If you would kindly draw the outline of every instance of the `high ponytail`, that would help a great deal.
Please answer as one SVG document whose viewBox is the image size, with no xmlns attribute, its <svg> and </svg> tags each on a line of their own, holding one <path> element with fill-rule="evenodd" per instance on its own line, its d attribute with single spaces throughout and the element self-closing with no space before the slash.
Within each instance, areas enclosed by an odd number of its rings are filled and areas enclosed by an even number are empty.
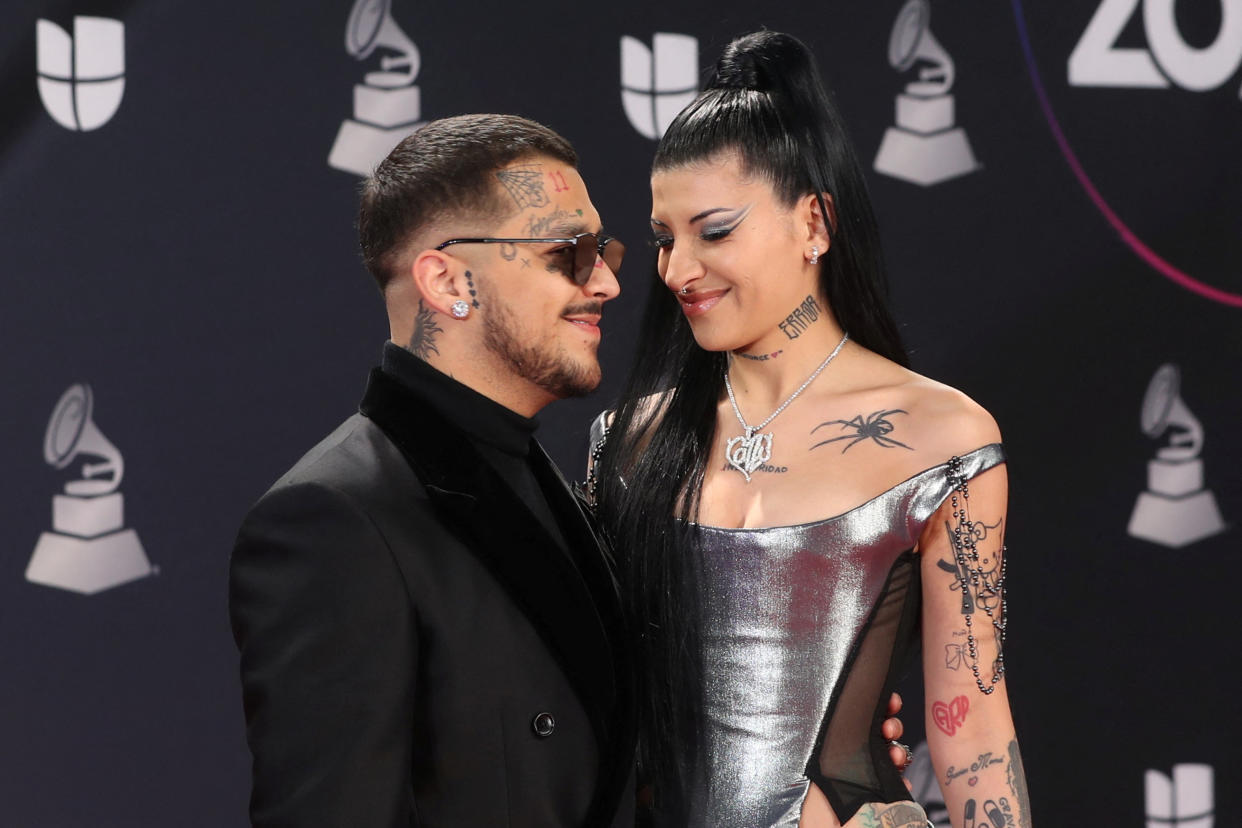
<svg viewBox="0 0 1242 828">
<path fill-rule="evenodd" d="M 617 551 L 626 596 L 635 625 L 641 696 L 640 767 L 653 785 L 658 824 L 685 824 L 684 792 L 698 771 L 692 761 L 699 754 L 702 672 L 695 587 L 698 569 L 694 526 L 728 355 L 699 348 L 672 292 L 656 288 L 649 295 L 634 363 L 597 468 L 600 523 Z M 889 307 L 877 226 L 862 171 L 839 114 L 823 84 L 814 57 L 799 40 L 783 33 L 760 31 L 737 38 L 725 48 L 704 91 L 674 119 L 659 143 L 652 171 L 672 170 L 734 152 L 746 174 L 768 180 L 781 203 L 790 206 L 811 192 L 820 199 L 821 215 L 837 217 L 829 223 L 830 249 L 821 259 L 820 285 L 838 321 L 857 343 L 904 366 L 909 364 Z M 827 209 L 824 194 L 832 196 L 833 210 Z"/>
</svg>

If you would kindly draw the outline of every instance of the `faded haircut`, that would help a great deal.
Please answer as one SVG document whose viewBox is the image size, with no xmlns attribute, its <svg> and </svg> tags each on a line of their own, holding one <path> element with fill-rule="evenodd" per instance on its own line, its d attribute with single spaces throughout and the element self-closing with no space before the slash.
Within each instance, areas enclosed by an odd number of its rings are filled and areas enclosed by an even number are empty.
<svg viewBox="0 0 1242 828">
<path fill-rule="evenodd" d="M 363 185 L 358 223 L 360 244 L 365 265 L 383 291 L 394 274 L 401 253 L 410 240 L 430 225 L 461 219 L 484 226 L 507 218 L 513 211 L 493 173 L 517 160 L 544 156 L 577 168 L 578 156 L 568 141 L 550 128 L 519 116 L 499 114 L 470 114 L 432 121 L 402 141 L 377 167 Z"/>
</svg>

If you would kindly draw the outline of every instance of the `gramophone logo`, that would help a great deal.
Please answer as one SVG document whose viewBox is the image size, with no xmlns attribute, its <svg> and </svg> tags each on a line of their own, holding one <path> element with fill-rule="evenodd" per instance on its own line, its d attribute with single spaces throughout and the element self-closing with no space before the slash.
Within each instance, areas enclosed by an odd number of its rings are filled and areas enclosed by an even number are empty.
<svg viewBox="0 0 1242 828">
<path fill-rule="evenodd" d="M 1147 770 L 1145 776 L 1146 820 L 1147 828 L 1212 828 L 1214 821 L 1213 767 L 1205 764 L 1178 764 L 1173 767 L 1172 778 L 1157 770 Z"/>
<path fill-rule="evenodd" d="M 56 469 L 64 469 L 83 456 L 98 458 L 103 462 L 83 462 L 79 479 L 66 482 L 64 494 L 53 495 L 53 531 L 42 533 L 26 571 L 27 581 L 90 595 L 151 574 L 152 570 L 135 530 L 124 528 L 123 495 L 117 490 L 123 477 L 124 464 L 120 452 L 101 434 L 92 419 L 92 395 L 89 385 L 75 384 L 63 394 L 50 419 L 44 441 L 44 459 Z"/>
<path fill-rule="evenodd" d="M 414 85 L 420 66 L 419 50 L 393 19 L 391 12 L 391 0 L 356 0 L 348 20 L 345 33 L 345 50 L 358 61 L 367 60 L 379 46 L 394 53 L 380 56 L 380 70 L 366 73 L 363 83 L 354 85 L 353 118 L 343 121 L 329 156 L 329 164 L 334 168 L 365 176 L 404 138 L 420 126 L 421 106 L 419 86 Z"/>
<path fill-rule="evenodd" d="M 621 39 L 621 94 L 624 111 L 633 127 L 642 135 L 651 139 L 659 139 L 677 114 L 698 95 L 698 40 L 693 36 L 670 33 L 655 33 L 650 48 L 636 38 L 624 35 Z"/>
<path fill-rule="evenodd" d="M 874 163 L 877 172 L 927 187 L 980 169 L 964 130 L 955 126 L 955 98 L 949 93 L 955 77 L 953 60 L 930 32 L 930 6 L 927 0 L 908 0 L 897 16 L 890 39 L 888 54 L 890 64 L 899 72 L 904 72 L 921 61 L 917 80 L 909 83 L 896 100 L 896 125 L 887 129 Z"/>
<path fill-rule="evenodd" d="M 125 85 L 124 26 L 120 21 L 99 17 L 78 16 L 74 18 L 74 33 L 72 37 L 58 25 L 46 19 L 39 19 L 36 24 L 37 87 L 47 112 L 60 125 L 73 131 L 90 131 L 105 125 L 120 107 Z"/>
<path fill-rule="evenodd" d="M 1157 370 L 1149 384 L 1141 409 L 1141 429 L 1150 438 L 1168 437 L 1167 443 L 1156 451 L 1156 458 L 1148 462 L 1147 489 L 1138 496 L 1128 527 L 1131 536 L 1174 548 L 1179 548 L 1219 533 L 1226 528 L 1213 493 L 1204 488 L 1204 470 L 1201 456 L 1204 440 L 1203 428 L 1180 397 L 1180 372 L 1176 365 L 1166 363 Z"/>
</svg>

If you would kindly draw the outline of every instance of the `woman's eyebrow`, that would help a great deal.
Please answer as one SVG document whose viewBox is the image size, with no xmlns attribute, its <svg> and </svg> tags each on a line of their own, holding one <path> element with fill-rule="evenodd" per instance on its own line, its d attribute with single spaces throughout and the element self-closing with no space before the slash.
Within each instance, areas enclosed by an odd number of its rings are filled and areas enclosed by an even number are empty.
<svg viewBox="0 0 1242 828">
<path fill-rule="evenodd" d="M 734 212 L 739 214 L 749 209 L 750 205 L 740 208 L 715 207 L 701 212 L 692 217 L 688 223 L 693 224 L 702 220 L 712 215 L 725 212 Z M 653 217 L 650 220 L 651 224 L 666 227 L 665 223 Z"/>
<path fill-rule="evenodd" d="M 723 212 L 728 212 L 735 208 L 716 207 L 704 211 L 696 215 L 689 220 L 689 224 L 693 224 L 709 216 Z"/>
</svg>

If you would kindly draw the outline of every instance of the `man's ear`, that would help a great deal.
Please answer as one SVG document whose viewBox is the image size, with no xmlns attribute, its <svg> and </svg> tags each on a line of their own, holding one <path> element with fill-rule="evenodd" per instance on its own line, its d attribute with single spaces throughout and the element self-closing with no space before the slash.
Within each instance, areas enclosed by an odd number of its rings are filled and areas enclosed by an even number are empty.
<svg viewBox="0 0 1242 828">
<path fill-rule="evenodd" d="M 442 252 L 428 249 L 421 252 L 414 259 L 410 267 L 410 276 L 425 305 L 441 313 L 451 317 L 451 305 L 462 298 L 466 286 L 461 263 L 452 257 Z"/>
</svg>

